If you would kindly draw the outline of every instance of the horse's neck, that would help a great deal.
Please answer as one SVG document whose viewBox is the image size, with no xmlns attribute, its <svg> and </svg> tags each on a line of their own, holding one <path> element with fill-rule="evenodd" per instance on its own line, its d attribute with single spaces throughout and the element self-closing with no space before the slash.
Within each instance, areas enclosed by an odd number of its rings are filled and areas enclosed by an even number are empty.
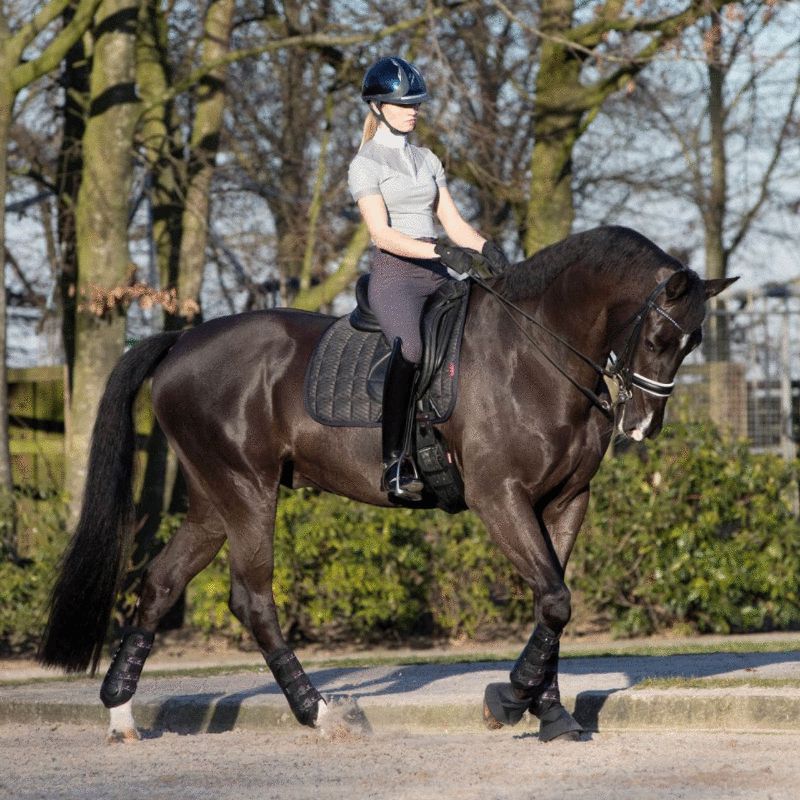
<svg viewBox="0 0 800 800">
<path fill-rule="evenodd" d="M 533 301 L 544 324 L 590 358 L 602 361 L 610 352 L 612 335 L 623 323 L 623 318 L 635 307 L 636 299 L 632 296 L 631 287 L 618 281 L 613 274 L 599 274 L 593 269 L 581 266 L 576 266 L 565 270 Z"/>
<path fill-rule="evenodd" d="M 524 319 L 497 299 L 483 292 L 477 305 L 475 320 L 480 329 L 496 331 L 500 341 L 507 347 L 518 341 L 522 344 L 526 334 L 546 348 L 553 346 L 557 350 L 556 339 L 537 327 L 538 323 L 596 363 L 604 363 L 612 347 L 612 343 L 643 303 L 652 280 L 648 278 L 636 283 L 622 279 L 611 271 L 598 272 L 590 266 L 577 265 L 565 269 L 544 289 L 515 301 L 515 305 L 533 318 L 536 323 Z M 501 283 L 497 288 L 503 293 Z"/>
</svg>

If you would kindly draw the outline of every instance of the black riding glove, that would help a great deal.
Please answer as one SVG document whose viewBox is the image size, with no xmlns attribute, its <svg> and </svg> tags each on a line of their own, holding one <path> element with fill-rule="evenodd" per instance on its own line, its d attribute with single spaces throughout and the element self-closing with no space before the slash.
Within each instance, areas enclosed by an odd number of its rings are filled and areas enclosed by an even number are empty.
<svg viewBox="0 0 800 800">
<path fill-rule="evenodd" d="M 500 247 L 495 243 L 491 241 L 486 241 L 481 252 L 488 263 L 491 274 L 495 275 L 501 273 L 507 269 L 510 263 Z"/>
<path fill-rule="evenodd" d="M 485 260 L 480 253 L 474 250 L 450 244 L 445 239 L 439 239 L 436 244 L 434 249 L 436 254 L 440 256 L 441 263 L 455 272 L 459 274 L 468 274 L 474 272 L 480 275 L 481 271 L 480 266 L 484 264 Z"/>
</svg>

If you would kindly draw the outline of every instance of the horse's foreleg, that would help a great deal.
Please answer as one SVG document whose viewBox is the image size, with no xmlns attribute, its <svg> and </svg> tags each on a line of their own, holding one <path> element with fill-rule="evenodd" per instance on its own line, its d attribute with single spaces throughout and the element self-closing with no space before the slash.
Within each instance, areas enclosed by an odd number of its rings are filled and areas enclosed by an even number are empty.
<svg viewBox="0 0 800 800">
<path fill-rule="evenodd" d="M 491 684 L 487 687 L 484 700 L 484 718 L 488 727 L 493 728 L 516 724 L 528 709 L 540 718 L 540 738 L 548 740 L 558 737 L 577 738 L 582 729 L 561 705 L 558 687 L 558 656 L 560 635 L 571 615 L 571 597 L 563 579 L 563 568 L 548 533 L 523 492 L 511 489 L 492 503 L 483 504 L 478 511 L 498 544 L 533 590 L 536 602 L 536 625 L 531 637 L 510 673 L 510 682 Z"/>
<path fill-rule="evenodd" d="M 277 484 L 266 509 L 243 526 L 229 532 L 231 575 L 230 607 L 232 612 L 253 635 L 276 681 L 283 692 L 295 717 L 301 724 L 312 727 L 318 724 L 326 709 L 325 701 L 307 676 L 294 652 L 284 639 L 281 633 L 272 589 L 274 554 L 274 520 L 277 498 Z"/>
<path fill-rule="evenodd" d="M 489 729 L 498 729 L 506 725 L 515 725 L 527 710 L 540 720 L 539 739 L 545 741 L 560 738 L 578 739 L 583 729 L 562 705 L 558 683 L 558 663 L 559 641 L 558 636 L 541 624 L 537 624 L 529 641 L 511 671 L 509 683 L 494 683 L 487 686 L 484 697 L 484 721 Z"/>
<path fill-rule="evenodd" d="M 577 491 L 568 487 L 556 498 L 550 501 L 541 511 L 539 516 L 541 525 L 550 542 L 563 574 L 585 515 L 589 500 L 589 486 L 581 486 Z M 561 702 L 558 675 L 559 648 L 557 643 L 546 664 L 542 692 L 534 696 L 528 710 L 540 720 L 540 739 L 547 741 L 551 739 L 580 732 L 580 726 L 564 708 Z M 536 617 L 538 622 L 539 617 L 537 609 Z"/>
<path fill-rule="evenodd" d="M 224 542 L 224 534 L 219 530 L 210 531 L 187 518 L 163 549 L 148 567 L 136 613 L 136 626 L 125 630 L 102 684 L 100 696 L 110 715 L 108 741 L 131 742 L 139 738 L 133 715 L 132 702 L 144 664 L 152 646 L 159 621 L 169 610 L 180 596 L 189 581 L 211 561 Z"/>
</svg>

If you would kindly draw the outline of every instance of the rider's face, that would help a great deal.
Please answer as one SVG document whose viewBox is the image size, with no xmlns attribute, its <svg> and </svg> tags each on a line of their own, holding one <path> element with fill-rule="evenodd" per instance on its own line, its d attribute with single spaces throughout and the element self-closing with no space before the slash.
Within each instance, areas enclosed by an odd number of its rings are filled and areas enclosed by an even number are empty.
<svg viewBox="0 0 800 800">
<path fill-rule="evenodd" d="M 381 107 L 381 111 L 391 127 L 402 133 L 407 133 L 414 130 L 419 112 L 419 104 L 411 105 L 400 105 L 388 103 L 383 103 Z"/>
</svg>

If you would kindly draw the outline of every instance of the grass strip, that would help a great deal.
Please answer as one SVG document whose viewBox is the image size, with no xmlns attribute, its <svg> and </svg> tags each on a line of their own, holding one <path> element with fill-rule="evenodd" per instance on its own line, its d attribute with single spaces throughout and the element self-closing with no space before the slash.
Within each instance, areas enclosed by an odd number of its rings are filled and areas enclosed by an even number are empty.
<svg viewBox="0 0 800 800">
<path fill-rule="evenodd" d="M 697 678 L 672 677 L 668 678 L 648 678 L 631 687 L 636 690 L 651 689 L 702 689 L 717 688 L 721 689 L 742 688 L 800 688 L 800 679 L 792 678 Z"/>
</svg>

